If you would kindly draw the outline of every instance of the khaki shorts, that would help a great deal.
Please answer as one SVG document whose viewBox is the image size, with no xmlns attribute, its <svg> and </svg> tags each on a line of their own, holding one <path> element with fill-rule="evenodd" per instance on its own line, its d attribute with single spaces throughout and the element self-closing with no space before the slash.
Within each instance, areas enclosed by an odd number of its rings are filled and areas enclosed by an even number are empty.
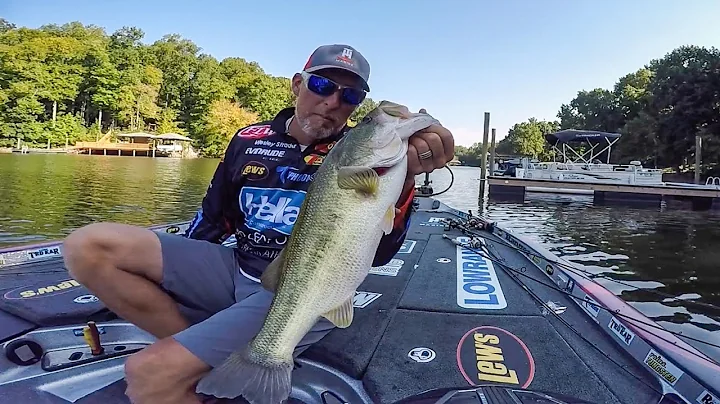
<svg viewBox="0 0 720 404">
<path fill-rule="evenodd" d="M 179 304 L 181 313 L 192 323 L 190 327 L 174 335 L 173 338 L 200 359 L 212 367 L 220 365 L 231 353 L 244 347 L 260 330 L 271 305 L 273 294 L 265 289 L 258 282 L 243 275 L 232 248 L 209 242 L 185 238 L 177 235 L 157 233 L 162 246 L 163 274 L 161 285 Z M 333 329 L 334 325 L 325 318 L 321 318 L 295 349 L 296 356 Z"/>
</svg>

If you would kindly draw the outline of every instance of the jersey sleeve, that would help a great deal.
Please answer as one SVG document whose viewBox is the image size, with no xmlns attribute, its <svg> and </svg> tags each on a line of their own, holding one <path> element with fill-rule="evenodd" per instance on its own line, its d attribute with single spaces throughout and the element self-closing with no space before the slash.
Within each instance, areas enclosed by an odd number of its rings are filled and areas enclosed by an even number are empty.
<svg viewBox="0 0 720 404">
<path fill-rule="evenodd" d="M 405 200 L 399 208 L 401 213 L 395 217 L 395 222 L 392 231 L 382 237 L 374 258 L 372 266 L 379 266 L 386 265 L 397 253 L 401 247 L 406 237 L 412 212 L 411 206 L 415 193 L 414 187 Z"/>
<path fill-rule="evenodd" d="M 214 173 L 201 205 L 184 236 L 189 238 L 209 241 L 215 243 L 221 243 L 233 233 L 232 219 L 228 204 L 232 199 L 232 164 L 235 162 L 240 139 L 234 135 Z"/>
</svg>

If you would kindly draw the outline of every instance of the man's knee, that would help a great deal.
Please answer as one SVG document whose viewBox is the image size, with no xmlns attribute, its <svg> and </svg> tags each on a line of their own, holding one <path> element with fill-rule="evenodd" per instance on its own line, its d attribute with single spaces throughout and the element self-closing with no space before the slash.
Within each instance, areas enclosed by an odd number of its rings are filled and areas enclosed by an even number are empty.
<svg viewBox="0 0 720 404">
<path fill-rule="evenodd" d="M 107 234 L 109 232 L 108 223 L 94 223 L 77 229 L 67 236 L 63 242 L 62 249 L 65 265 L 72 277 L 82 283 L 86 283 L 92 276 L 94 271 L 102 261 L 108 259 L 108 252 L 112 247 L 111 243 Z"/>
<path fill-rule="evenodd" d="M 118 269 L 144 276 L 157 282 L 161 278 L 162 260 L 159 241 L 152 231 L 142 228 L 125 224 L 111 223 L 94 223 L 80 228 L 68 235 L 63 243 L 63 254 L 65 265 L 73 278 L 86 285 L 96 277 L 99 271 L 106 270 Z"/>
</svg>

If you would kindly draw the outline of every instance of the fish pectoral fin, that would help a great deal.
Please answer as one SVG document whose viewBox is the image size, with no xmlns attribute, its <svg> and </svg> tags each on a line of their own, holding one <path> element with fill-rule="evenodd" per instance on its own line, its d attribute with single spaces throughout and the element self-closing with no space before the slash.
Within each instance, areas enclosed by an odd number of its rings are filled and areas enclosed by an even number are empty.
<svg viewBox="0 0 720 404">
<path fill-rule="evenodd" d="M 369 167 L 351 166 L 353 167 L 343 167 L 338 170 L 338 186 L 343 189 L 354 189 L 373 195 L 377 193 L 379 182 L 379 177 L 376 171 Z"/>
<path fill-rule="evenodd" d="M 285 257 L 285 250 L 287 249 L 283 248 L 280 253 L 266 268 L 261 276 L 261 283 L 266 290 L 273 292 L 275 292 L 277 289 L 281 275 L 282 275 Z"/>
<path fill-rule="evenodd" d="M 384 234 L 388 234 L 392 232 L 394 225 L 395 213 L 395 209 L 394 205 L 391 205 L 386 212 L 383 219 L 382 225 L 382 229 Z"/>
<path fill-rule="evenodd" d="M 347 328 L 352 323 L 354 311 L 353 306 L 353 298 L 355 294 L 353 293 L 351 297 L 342 304 L 334 309 L 324 314 L 323 316 L 334 324 L 337 328 Z"/>
</svg>

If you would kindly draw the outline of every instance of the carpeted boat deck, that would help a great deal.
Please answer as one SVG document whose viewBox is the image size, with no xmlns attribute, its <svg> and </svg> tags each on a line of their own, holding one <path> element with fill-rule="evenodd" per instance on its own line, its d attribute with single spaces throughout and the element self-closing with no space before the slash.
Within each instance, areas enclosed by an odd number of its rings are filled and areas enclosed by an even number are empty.
<svg viewBox="0 0 720 404">
<path fill-rule="evenodd" d="M 452 217 L 449 213 L 430 210 L 430 201 L 420 200 L 420 210 L 415 213 L 403 248 L 387 266 L 373 269 L 355 296 L 355 319 L 350 328 L 335 330 L 303 353 L 302 357 L 332 366 L 361 381 L 373 402 L 388 403 L 434 388 L 488 384 L 499 384 L 563 394 L 598 403 L 657 403 L 662 389 L 647 371 L 627 358 L 609 337 L 600 332 L 597 324 L 567 297 L 547 285 L 548 279 L 521 254 L 489 233 L 482 233 L 493 259 L 459 247 L 443 236 L 464 237 L 458 230 L 445 230 L 441 218 Z M 41 263 L 20 265 L 3 271 L 0 281 L 0 342 L 40 327 L 83 323 L 90 319 L 105 320 L 108 316 L 101 303 L 93 300 L 88 291 L 71 280 L 58 258 Z M 14 397 L 12 402 L 54 403 L 67 402 L 41 390 L 23 387 L 23 383 L 3 386 L 0 378 L 0 404 L 4 397 Z M 126 403 L 123 381 L 118 381 L 78 399 L 78 403 Z M 532 296 L 531 291 L 543 302 L 552 302 L 567 309 L 557 316 L 551 313 Z M 0 358 L 0 367 L 9 365 Z"/>
</svg>

